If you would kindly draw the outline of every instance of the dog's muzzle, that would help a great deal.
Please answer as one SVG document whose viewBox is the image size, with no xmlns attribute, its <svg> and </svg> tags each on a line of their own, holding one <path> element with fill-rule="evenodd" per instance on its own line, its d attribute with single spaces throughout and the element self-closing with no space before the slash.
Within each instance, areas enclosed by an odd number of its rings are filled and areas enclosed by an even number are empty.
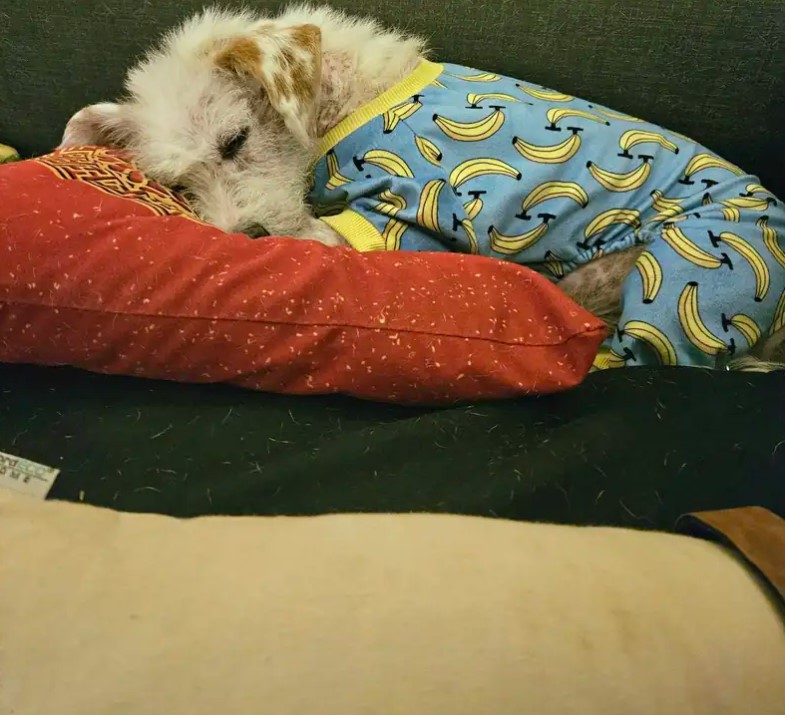
<svg viewBox="0 0 785 715">
<path fill-rule="evenodd" d="M 269 232 L 260 224 L 251 224 L 243 229 L 241 232 L 244 233 L 253 239 L 269 236 Z"/>
</svg>

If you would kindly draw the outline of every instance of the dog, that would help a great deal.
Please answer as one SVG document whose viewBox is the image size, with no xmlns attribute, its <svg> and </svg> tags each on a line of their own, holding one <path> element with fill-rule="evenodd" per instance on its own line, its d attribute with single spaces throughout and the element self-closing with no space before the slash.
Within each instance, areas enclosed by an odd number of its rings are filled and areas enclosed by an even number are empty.
<svg viewBox="0 0 785 715">
<path fill-rule="evenodd" d="M 274 17 L 209 9 L 181 24 L 127 73 L 125 100 L 85 106 L 68 121 L 60 146 L 99 144 L 128 148 L 144 173 L 183 194 L 207 223 L 252 236 L 287 235 L 355 249 L 463 251 L 518 261 L 550 277 L 575 301 L 607 322 L 611 331 L 600 366 L 684 365 L 768 371 L 785 367 L 785 206 L 756 179 L 685 136 L 545 87 L 470 68 L 430 62 L 425 41 L 325 7 L 297 5 Z"/>
</svg>

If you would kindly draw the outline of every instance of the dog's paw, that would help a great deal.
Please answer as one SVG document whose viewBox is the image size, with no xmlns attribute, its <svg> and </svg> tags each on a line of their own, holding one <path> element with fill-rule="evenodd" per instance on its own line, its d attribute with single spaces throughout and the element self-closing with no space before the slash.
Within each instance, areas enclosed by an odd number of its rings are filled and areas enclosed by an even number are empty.
<svg viewBox="0 0 785 715">
<path fill-rule="evenodd" d="M 336 247 L 346 246 L 348 245 L 341 235 L 334 230 L 325 222 L 317 219 L 311 219 L 304 228 L 296 233 L 294 237 L 319 241 L 327 246 Z"/>
</svg>

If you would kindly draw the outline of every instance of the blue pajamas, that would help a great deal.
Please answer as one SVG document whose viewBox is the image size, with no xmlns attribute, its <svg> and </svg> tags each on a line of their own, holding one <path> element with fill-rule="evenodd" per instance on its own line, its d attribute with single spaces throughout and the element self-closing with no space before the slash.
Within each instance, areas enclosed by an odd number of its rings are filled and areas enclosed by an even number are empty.
<svg viewBox="0 0 785 715">
<path fill-rule="evenodd" d="M 519 262 L 555 280 L 598 257 L 639 244 L 649 246 L 624 284 L 622 316 L 618 332 L 606 341 L 610 365 L 676 364 L 715 367 L 733 355 L 742 354 L 764 334 L 785 324 L 785 209 L 756 179 L 686 137 L 592 103 L 528 83 L 464 67 L 424 62 L 411 76 L 329 132 L 322 144 L 322 155 L 315 165 L 310 199 L 326 221 L 359 250 L 459 251 Z"/>
<path fill-rule="evenodd" d="M 706 196 L 706 205 L 643 229 L 640 233 L 649 245 L 624 283 L 622 312 L 618 331 L 605 343 L 610 349 L 611 364 L 649 365 L 654 364 L 721 367 L 732 357 L 743 354 L 767 332 L 785 326 L 785 255 L 777 238 L 785 235 L 785 221 L 773 198 L 752 184 L 743 184 L 749 177 L 740 178 L 725 185 L 723 192 L 731 203 L 743 193 L 752 194 L 750 204 L 761 200 L 761 208 L 738 210 L 718 202 L 721 196 Z M 770 204 L 763 214 L 762 203 Z"/>
</svg>

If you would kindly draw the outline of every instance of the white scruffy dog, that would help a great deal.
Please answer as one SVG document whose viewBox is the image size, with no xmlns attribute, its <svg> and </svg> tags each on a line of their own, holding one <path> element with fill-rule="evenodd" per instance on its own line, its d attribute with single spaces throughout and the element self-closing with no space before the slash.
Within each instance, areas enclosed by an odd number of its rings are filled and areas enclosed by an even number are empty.
<svg viewBox="0 0 785 715">
<path fill-rule="evenodd" d="M 273 18 L 248 13 L 208 9 L 167 35 L 162 43 L 129 72 L 126 83 L 127 97 L 120 103 L 100 103 L 83 108 L 69 120 L 61 146 L 93 144 L 116 145 L 129 149 L 141 170 L 153 179 L 183 192 L 202 219 L 222 229 L 257 236 L 268 234 L 315 239 L 331 246 L 345 245 L 344 239 L 325 222 L 315 218 L 306 200 L 320 138 L 353 112 L 397 84 L 417 67 L 426 53 L 424 40 L 383 28 L 373 20 L 352 18 L 329 8 L 298 5 Z M 577 268 L 560 283 L 570 296 L 613 326 L 620 318 L 622 285 L 644 247 L 635 247 L 606 255 Z M 758 342 L 752 355 L 741 358 L 740 365 L 750 369 L 772 369 L 773 361 L 785 359 L 785 328 Z"/>
<path fill-rule="evenodd" d="M 274 19 L 210 9 L 193 18 L 167 36 L 160 47 L 129 72 L 126 84 L 129 99 L 119 104 L 103 103 L 82 108 L 68 123 L 61 145 L 116 144 L 129 148 L 142 171 L 164 184 L 182 189 L 199 215 L 221 229 L 255 234 L 264 233 L 316 239 L 331 246 L 344 244 L 342 237 L 311 215 L 305 199 L 308 179 L 319 137 L 349 114 L 397 82 L 416 66 L 425 49 L 423 41 L 383 29 L 373 21 L 351 19 L 326 7 L 295 6 Z"/>
</svg>

